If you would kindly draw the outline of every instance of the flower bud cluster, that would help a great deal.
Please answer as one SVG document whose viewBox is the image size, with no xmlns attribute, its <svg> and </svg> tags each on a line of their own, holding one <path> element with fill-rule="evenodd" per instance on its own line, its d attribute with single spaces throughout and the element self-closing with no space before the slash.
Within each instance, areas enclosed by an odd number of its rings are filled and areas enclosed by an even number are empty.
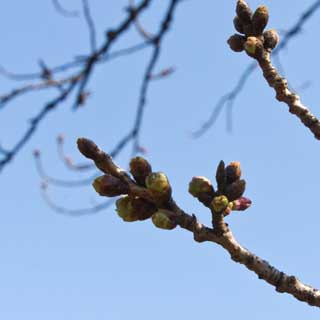
<svg viewBox="0 0 320 320">
<path fill-rule="evenodd" d="M 99 195 L 109 197 L 122 196 L 116 202 L 116 210 L 118 214 L 124 221 L 128 222 L 141 221 L 150 219 L 156 227 L 163 229 L 170 230 L 174 229 L 177 225 L 172 213 L 168 210 L 164 209 L 171 199 L 171 186 L 165 174 L 161 172 L 152 172 L 152 168 L 148 161 L 141 157 L 136 157 L 130 160 L 130 171 L 138 187 L 145 188 L 149 196 L 148 200 L 141 197 L 133 196 L 127 183 L 116 177 L 110 174 L 106 174 L 95 179 L 92 186 Z"/>
<path fill-rule="evenodd" d="M 246 51 L 248 55 L 254 58 L 259 58 L 265 50 L 271 51 L 276 47 L 279 41 L 279 34 L 274 30 L 264 31 L 269 19 L 269 14 L 267 6 L 262 5 L 257 8 L 254 13 L 252 11 L 248 5 L 244 0 L 238 0 L 236 8 L 236 16 L 233 21 L 234 27 L 241 34 L 234 34 L 227 41 L 231 49 L 236 52 Z"/>
<path fill-rule="evenodd" d="M 189 193 L 210 208 L 211 208 L 214 213 L 222 213 L 227 216 L 232 210 L 242 211 L 247 209 L 251 205 L 251 201 L 248 199 L 243 197 L 246 185 L 245 180 L 241 179 L 241 170 L 240 163 L 236 161 L 231 162 L 229 165 L 225 166 L 224 162 L 222 160 L 217 167 L 216 174 L 217 190 L 215 191 L 209 179 L 199 176 L 192 179 L 189 185 Z"/>
</svg>

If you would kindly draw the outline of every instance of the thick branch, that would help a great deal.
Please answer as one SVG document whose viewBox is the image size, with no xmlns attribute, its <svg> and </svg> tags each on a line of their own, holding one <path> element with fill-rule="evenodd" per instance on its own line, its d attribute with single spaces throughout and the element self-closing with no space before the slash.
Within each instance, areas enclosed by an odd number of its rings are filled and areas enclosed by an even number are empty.
<svg viewBox="0 0 320 320">
<path fill-rule="evenodd" d="M 288 87 L 288 83 L 286 79 L 280 76 L 280 75 L 274 66 L 272 65 L 270 57 L 270 51 L 265 50 L 261 56 L 257 59 L 260 66 L 263 72 L 263 74 L 268 83 L 270 87 L 274 88 L 276 95 L 276 99 L 287 104 L 289 108 L 289 112 L 297 116 L 301 121 L 314 135 L 316 139 L 320 140 L 320 122 L 309 110 L 301 101 L 299 96 L 291 91 Z"/>
</svg>

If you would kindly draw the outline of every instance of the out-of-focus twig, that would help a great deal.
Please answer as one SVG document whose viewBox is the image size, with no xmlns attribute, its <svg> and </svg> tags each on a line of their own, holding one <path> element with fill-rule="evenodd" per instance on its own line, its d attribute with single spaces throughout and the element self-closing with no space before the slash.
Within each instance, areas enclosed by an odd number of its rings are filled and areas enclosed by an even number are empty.
<svg viewBox="0 0 320 320">
<path fill-rule="evenodd" d="M 45 171 L 41 158 L 41 153 L 39 150 L 35 150 L 34 153 L 35 162 L 37 171 L 42 180 L 48 182 L 46 183 L 62 187 L 71 188 L 85 186 L 91 184 L 93 180 L 97 177 L 97 172 L 86 178 L 78 180 L 68 180 L 55 178 L 48 175 Z"/>
<path fill-rule="evenodd" d="M 59 1 L 60 0 L 52 0 L 52 2 L 57 12 L 64 16 L 69 17 L 76 17 L 80 14 L 78 12 L 74 10 L 75 11 L 70 11 L 64 8 Z"/>
<path fill-rule="evenodd" d="M 153 51 L 145 72 L 141 86 L 140 91 L 140 95 L 136 114 L 136 118 L 134 124 L 131 134 L 133 139 L 133 154 L 139 152 L 140 148 L 140 142 L 139 137 L 141 129 L 141 126 L 145 108 L 148 89 L 150 84 L 151 76 L 161 52 L 161 42 L 164 36 L 169 29 L 170 28 L 175 10 L 180 0 L 171 0 L 171 1 L 164 19 L 162 23 L 159 31 L 156 35 L 154 39 Z"/>
<path fill-rule="evenodd" d="M 143 38 L 147 40 L 151 40 L 154 36 L 145 29 L 141 24 L 137 16 L 134 21 L 134 26 L 135 24 L 136 29 L 138 32 L 142 37 Z M 131 9 L 135 7 L 135 5 L 134 0 L 129 0 L 129 10 L 133 10 Z"/>
<path fill-rule="evenodd" d="M 28 129 L 26 131 L 12 148 L 7 150 L 0 161 L 0 173 L 8 163 L 13 160 L 13 159 L 34 134 L 38 128 L 39 125 L 46 116 L 60 104 L 65 101 L 73 90 L 75 86 L 76 82 L 74 81 L 69 84 L 67 88 L 62 90 L 62 92 L 55 98 L 46 104 L 36 116 L 30 120 L 30 124 Z"/>
<path fill-rule="evenodd" d="M 126 31 L 127 31 L 133 22 L 135 17 L 148 7 L 152 0 L 143 0 L 135 9 L 130 11 L 125 19 L 119 24 L 117 28 L 108 31 L 105 42 L 101 45 L 99 49 L 86 58 L 80 71 L 68 77 L 65 88 L 59 88 L 59 95 L 51 101 L 49 101 L 39 113 L 30 121 L 30 125 L 26 132 L 21 137 L 16 144 L 11 149 L 7 147 L 7 152 L 2 154 L 0 158 L 0 171 L 14 158 L 26 143 L 32 137 L 39 125 L 46 117 L 48 113 L 56 108 L 59 104 L 67 99 L 74 90 L 77 90 L 74 105 L 79 106 L 85 102 L 88 92 L 86 86 L 95 65 L 99 63 L 101 59 L 107 60 L 131 53 L 144 48 L 147 44 L 136 46 L 112 53 L 108 53 L 111 46 L 117 39 L 121 35 Z M 26 86 L 21 90 L 17 89 L 12 92 L 9 96 L 5 97 L 3 101 L 7 102 L 12 98 L 23 92 L 34 89 L 34 86 Z M 74 67 L 74 62 L 63 66 L 65 68 Z M 39 73 L 41 79 L 43 76 L 43 69 L 40 74 Z M 46 85 L 40 84 L 41 88 Z"/>
<path fill-rule="evenodd" d="M 75 163 L 71 157 L 65 154 L 64 147 L 64 141 L 65 139 L 63 135 L 61 133 L 57 138 L 57 148 L 58 154 L 63 163 L 70 169 L 78 172 L 81 171 L 86 171 L 92 169 L 94 169 L 94 166 L 90 163 L 89 162 L 85 163 Z"/>
<path fill-rule="evenodd" d="M 99 59 L 98 64 L 107 62 L 114 59 L 135 53 L 144 49 L 148 47 L 151 43 L 151 41 L 143 41 L 143 42 L 121 49 L 116 50 L 112 52 L 106 54 Z M 0 75 L 1 75 L 11 80 L 18 81 L 37 80 L 41 78 L 43 72 L 23 73 L 15 73 L 10 71 L 6 69 L 2 66 L 0 66 Z M 78 58 L 73 61 L 58 65 L 51 68 L 49 70 L 52 75 L 63 72 L 65 72 L 71 69 L 83 66 L 89 57 L 87 56 Z"/>
<path fill-rule="evenodd" d="M 74 106 L 73 108 L 76 109 L 79 107 L 78 103 L 80 95 L 85 91 L 89 80 L 94 68 L 100 57 L 106 54 L 109 50 L 112 45 L 119 36 L 127 30 L 133 22 L 135 18 L 138 14 L 149 6 L 151 0 L 143 0 L 134 10 L 130 10 L 126 19 L 115 29 L 109 30 L 106 34 L 106 40 L 104 44 L 91 55 L 88 59 L 84 68 L 81 72 L 81 80 L 78 84 L 77 93 Z"/>
<path fill-rule="evenodd" d="M 91 12 L 88 0 L 82 0 L 83 10 L 86 22 L 88 26 L 91 49 L 91 50 L 93 54 L 96 50 L 97 46 L 96 35 L 96 31 L 93 19 L 91 15 Z"/>
<path fill-rule="evenodd" d="M 0 96 L 0 109 L 4 107 L 8 102 L 19 96 L 28 92 L 41 90 L 51 88 L 61 88 L 62 85 L 69 83 L 75 83 L 80 79 L 76 77 L 72 77 L 60 79 L 61 80 L 46 80 L 38 83 L 30 84 L 17 88 L 13 89 L 10 93 Z"/>
<path fill-rule="evenodd" d="M 44 181 L 41 185 L 41 193 L 44 200 L 51 209 L 60 214 L 73 217 L 80 217 L 86 215 L 90 215 L 95 214 L 108 208 L 113 205 L 114 205 L 114 200 L 108 200 L 102 203 L 87 208 L 71 209 L 65 207 L 57 204 L 56 202 L 52 200 L 48 193 L 48 186 L 46 182 Z"/>
<path fill-rule="evenodd" d="M 150 74 L 150 80 L 159 80 L 169 76 L 173 73 L 175 72 L 175 68 L 173 67 L 167 67 L 169 68 L 162 69 L 160 72 L 156 73 Z"/>
</svg>

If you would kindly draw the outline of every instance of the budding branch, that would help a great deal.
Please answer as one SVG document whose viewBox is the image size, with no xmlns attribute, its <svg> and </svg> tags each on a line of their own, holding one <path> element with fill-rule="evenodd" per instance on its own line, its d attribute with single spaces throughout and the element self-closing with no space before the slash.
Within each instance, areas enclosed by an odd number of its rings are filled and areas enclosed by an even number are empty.
<svg viewBox="0 0 320 320">
<path fill-rule="evenodd" d="M 232 260 L 244 265 L 250 270 L 257 274 L 259 278 L 274 286 L 277 291 L 290 294 L 299 300 L 306 302 L 310 305 L 320 307 L 320 291 L 308 285 L 304 284 L 294 276 L 288 275 L 274 267 L 242 246 L 233 235 L 229 228 L 220 229 L 221 225 L 227 226 L 225 222 L 222 214 L 217 216 L 221 223 L 214 224 L 213 228 L 208 227 L 200 223 L 194 214 L 188 214 L 177 205 L 175 201 L 171 198 L 167 204 L 167 213 L 180 227 L 193 233 L 194 240 L 198 242 L 212 242 L 219 245 L 229 252 Z M 129 195 L 143 198 L 152 202 L 152 196 L 149 190 L 136 184 L 126 171 L 116 165 L 110 156 L 98 148 L 94 142 L 81 137 L 78 141 L 78 147 L 81 153 L 86 157 L 94 161 L 97 167 L 103 172 L 114 176 L 129 186 Z"/>
</svg>

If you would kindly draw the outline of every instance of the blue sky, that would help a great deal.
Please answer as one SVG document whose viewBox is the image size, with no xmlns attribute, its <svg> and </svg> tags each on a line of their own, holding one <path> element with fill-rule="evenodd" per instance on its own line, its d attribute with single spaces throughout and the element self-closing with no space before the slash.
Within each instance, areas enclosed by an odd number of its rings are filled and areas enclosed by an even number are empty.
<svg viewBox="0 0 320 320">
<path fill-rule="evenodd" d="M 318 319 L 318 310 L 274 290 L 242 266 L 231 261 L 227 253 L 215 244 L 195 244 L 190 233 L 180 229 L 168 232 L 154 228 L 150 221 L 139 223 L 122 223 L 112 208 L 96 214 L 74 218 L 58 214 L 50 209 L 40 197 L 39 182 L 31 151 L 40 147 L 46 170 L 53 176 L 73 180 L 81 177 L 66 169 L 57 156 L 55 138 L 60 132 L 66 135 L 66 150 L 77 160 L 82 160 L 75 147 L 76 137 L 83 136 L 91 138 L 107 151 L 128 131 L 132 124 L 142 75 L 150 52 L 146 51 L 99 67 L 89 85 L 92 95 L 87 105 L 76 113 L 71 111 L 72 101 L 63 104 L 43 122 L 33 139 L 0 175 L 1 205 L 0 242 L 1 261 L 0 316 L 4 319 L 70 319 L 169 319 L 177 317 L 187 320 L 204 317 L 267 319 L 284 317 L 292 319 Z M 259 69 L 253 74 L 236 102 L 233 115 L 234 125 L 232 133 L 226 131 L 225 112 L 216 125 L 198 140 L 190 139 L 190 133 L 206 120 L 218 98 L 232 87 L 250 60 L 246 55 L 231 52 L 226 45 L 227 38 L 233 33 L 234 1 L 217 2 L 204 0 L 199 3 L 188 0 L 179 6 L 172 31 L 166 38 L 158 69 L 174 65 L 177 70 L 170 78 L 152 83 L 148 96 L 148 101 L 141 138 L 155 171 L 165 171 L 171 182 L 175 199 L 187 212 L 196 213 L 202 222 L 210 224 L 210 213 L 186 192 L 192 176 L 203 175 L 213 179 L 216 165 L 223 158 L 226 162 L 240 160 L 247 183 L 246 195 L 252 199 L 253 206 L 243 214 L 234 214 L 227 220 L 240 243 L 285 272 L 296 275 L 304 282 L 320 288 L 318 243 L 319 223 L 319 142 L 287 111 L 287 107 L 274 99 L 274 93 L 266 84 Z M 1 64 L 14 72 L 29 72 L 37 70 L 37 60 L 42 57 L 50 65 L 56 65 L 89 50 L 87 29 L 83 20 L 63 17 L 55 12 L 50 1 L 23 1 L 13 0 L 2 3 L 0 12 Z M 318 43 L 314 38 L 320 19 L 320 11 L 307 24 L 301 34 L 290 42 L 288 49 L 280 55 L 290 85 L 299 92 L 303 101 L 319 117 Z M 27 121 L 53 93 L 30 94 L 15 100 L 0 112 L 0 142 L 9 147 L 26 127 Z M 284 30 L 293 24 L 301 12 L 314 1 L 265 1 L 271 12 L 269 27 Z M 97 25 L 99 44 L 103 39 L 106 27 L 115 25 L 123 15 L 124 1 L 111 1 L 107 4 L 97 0 L 92 0 L 92 13 Z M 60 204 L 70 208 L 81 208 L 101 201 L 90 186 L 77 189 L 63 189 L 50 186 L 50 195 Z M 150 12 L 143 15 L 142 22 L 152 30 L 156 27 L 162 12 L 166 9 L 167 1 L 156 1 Z M 114 47 L 121 48 L 134 43 L 139 39 L 134 30 Z M 127 167 L 132 148 L 128 148 L 116 159 L 121 166 Z M 1 92 L 5 92 L 20 84 L 0 78 Z M 81 1 L 69 0 L 68 8 L 81 10 Z M 254 8 L 261 2 L 249 1 Z M 311 85 L 299 91 L 307 81 Z"/>
</svg>

